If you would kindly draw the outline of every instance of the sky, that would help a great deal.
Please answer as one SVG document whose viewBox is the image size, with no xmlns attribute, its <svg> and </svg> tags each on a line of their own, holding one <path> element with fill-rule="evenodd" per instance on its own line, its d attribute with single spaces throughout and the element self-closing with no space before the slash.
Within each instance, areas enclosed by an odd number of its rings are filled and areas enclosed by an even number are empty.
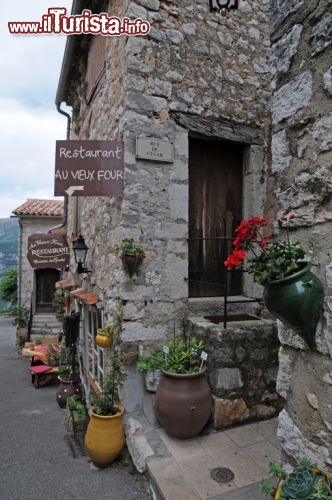
<svg viewBox="0 0 332 500">
<path fill-rule="evenodd" d="M 67 119 L 56 111 L 55 99 L 66 39 L 66 35 L 11 35 L 8 30 L 7 21 L 40 21 L 50 7 L 67 7 L 67 13 L 71 11 L 72 0 L 58 0 L 54 1 L 36 0 L 29 2 L 25 0 L 2 1 L 0 7 L 0 146 L 0 218 L 10 217 L 13 210 L 30 198 L 53 199 L 54 183 L 55 141 L 66 139 Z M 62 196 L 55 198 L 61 200 Z"/>
</svg>

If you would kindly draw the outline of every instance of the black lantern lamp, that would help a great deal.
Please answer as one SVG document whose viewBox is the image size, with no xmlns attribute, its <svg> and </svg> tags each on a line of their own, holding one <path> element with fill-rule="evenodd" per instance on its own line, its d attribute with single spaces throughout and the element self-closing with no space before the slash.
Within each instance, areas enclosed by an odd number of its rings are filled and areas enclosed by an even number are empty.
<svg viewBox="0 0 332 500">
<path fill-rule="evenodd" d="M 80 234 L 77 239 L 73 248 L 75 256 L 75 261 L 78 265 L 76 271 L 78 274 L 87 273 L 88 271 L 85 265 L 86 257 L 89 247 L 86 246 L 85 240 L 81 234 Z"/>
<path fill-rule="evenodd" d="M 210 6 L 211 10 L 215 10 L 219 9 L 219 11 L 220 15 L 225 16 L 226 16 L 231 9 L 237 9 L 238 7 L 238 0 L 210 0 Z"/>
</svg>

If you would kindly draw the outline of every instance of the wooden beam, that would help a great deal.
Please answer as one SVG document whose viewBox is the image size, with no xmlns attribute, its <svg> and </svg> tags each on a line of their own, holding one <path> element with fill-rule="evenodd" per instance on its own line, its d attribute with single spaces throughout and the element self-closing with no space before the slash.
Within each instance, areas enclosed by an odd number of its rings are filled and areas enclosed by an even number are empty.
<svg viewBox="0 0 332 500">
<path fill-rule="evenodd" d="M 177 123 L 189 131 L 191 136 L 216 138 L 247 145 L 264 145 L 264 134 L 262 130 L 257 127 L 251 127 L 246 125 L 229 122 L 228 121 L 212 117 L 208 118 L 204 118 L 197 116 L 179 112 L 172 112 L 172 116 Z"/>
</svg>

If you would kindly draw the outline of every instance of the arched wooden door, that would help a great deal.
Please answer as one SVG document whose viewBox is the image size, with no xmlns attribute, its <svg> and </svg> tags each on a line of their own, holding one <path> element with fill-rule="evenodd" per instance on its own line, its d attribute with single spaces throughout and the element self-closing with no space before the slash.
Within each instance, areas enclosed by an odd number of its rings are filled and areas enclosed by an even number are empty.
<svg viewBox="0 0 332 500">
<path fill-rule="evenodd" d="M 35 289 L 36 309 L 36 313 L 50 312 L 54 312 L 55 309 L 52 303 L 55 291 L 55 284 L 60 278 L 60 271 L 53 269 L 41 269 L 35 271 Z"/>
</svg>

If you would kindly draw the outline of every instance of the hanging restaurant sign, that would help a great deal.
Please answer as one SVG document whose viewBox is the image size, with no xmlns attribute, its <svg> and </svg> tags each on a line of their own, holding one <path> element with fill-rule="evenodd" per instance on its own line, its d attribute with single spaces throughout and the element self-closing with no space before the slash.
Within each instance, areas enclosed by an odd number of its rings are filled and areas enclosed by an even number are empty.
<svg viewBox="0 0 332 500">
<path fill-rule="evenodd" d="M 28 250 L 27 257 L 30 264 L 34 269 L 52 268 L 59 269 L 63 268 L 70 263 L 70 252 L 67 240 L 64 235 L 50 234 L 40 234 L 36 233 L 28 237 Z"/>
<path fill-rule="evenodd" d="M 72 195 L 77 196 L 122 196 L 124 183 L 124 147 L 123 142 L 103 140 L 67 140 L 63 141 L 56 141 L 56 148 L 54 196 Z"/>
</svg>

